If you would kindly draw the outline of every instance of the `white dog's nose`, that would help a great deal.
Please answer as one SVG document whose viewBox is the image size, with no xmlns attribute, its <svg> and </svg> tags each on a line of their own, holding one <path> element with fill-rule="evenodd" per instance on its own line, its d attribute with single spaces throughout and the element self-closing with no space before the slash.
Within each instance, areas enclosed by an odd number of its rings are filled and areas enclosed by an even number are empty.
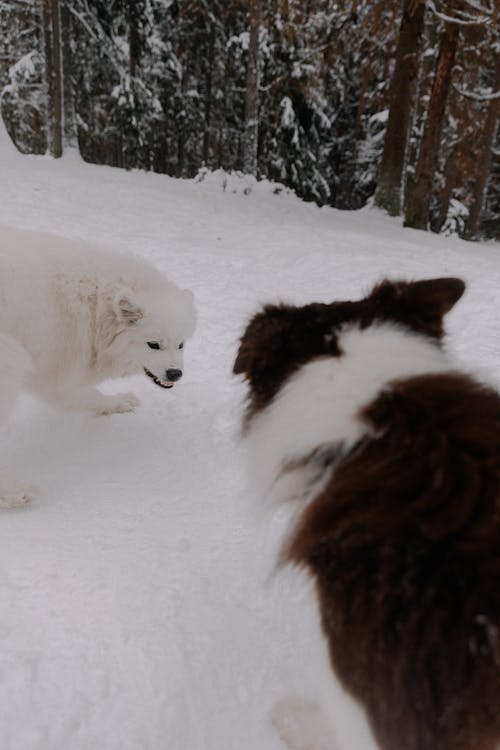
<svg viewBox="0 0 500 750">
<path fill-rule="evenodd" d="M 182 370 L 176 369 L 167 369 L 166 372 L 166 377 L 168 381 L 173 382 L 178 381 L 182 376 Z"/>
</svg>

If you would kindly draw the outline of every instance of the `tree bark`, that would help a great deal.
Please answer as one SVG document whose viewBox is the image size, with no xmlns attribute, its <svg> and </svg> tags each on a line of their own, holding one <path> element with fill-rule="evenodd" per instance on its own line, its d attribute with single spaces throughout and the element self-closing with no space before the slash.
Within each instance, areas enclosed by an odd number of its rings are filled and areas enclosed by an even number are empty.
<svg viewBox="0 0 500 750">
<path fill-rule="evenodd" d="M 49 153 L 55 158 L 60 158 L 63 152 L 62 135 L 62 69 L 59 0 L 42 0 L 42 22 L 44 38 L 45 63 L 47 94 L 47 140 Z"/>
<path fill-rule="evenodd" d="M 210 165 L 211 147 L 212 140 L 211 135 L 212 120 L 213 78 L 216 63 L 214 54 L 215 44 L 215 25 L 212 20 L 210 27 L 209 48 L 209 63 L 207 67 L 206 84 L 205 113 L 205 129 L 203 139 L 203 161 L 204 165 Z"/>
<path fill-rule="evenodd" d="M 435 169 L 438 153 L 446 103 L 451 81 L 452 71 L 459 39 L 459 25 L 448 22 L 445 26 L 441 39 L 434 80 L 424 130 L 421 140 L 415 176 L 410 185 L 404 225 L 410 227 L 424 230 L 428 228 L 429 210 Z"/>
<path fill-rule="evenodd" d="M 493 144 L 495 140 L 500 110 L 500 99 L 490 99 L 484 129 L 482 135 L 475 182 L 473 190 L 473 197 L 464 233 L 464 239 L 475 240 L 478 236 L 480 219 L 484 203 L 491 165 Z M 500 59 L 497 59 L 494 87 L 493 91 L 497 93 L 500 88 Z"/>
<path fill-rule="evenodd" d="M 137 74 L 137 67 L 140 54 L 140 42 L 138 26 L 139 21 L 138 14 L 138 10 L 136 6 L 136 0 L 129 0 L 128 5 L 129 46 L 129 74 L 131 79 L 135 78 Z"/>
<path fill-rule="evenodd" d="M 69 9 L 69 4 L 73 0 L 61 0 L 60 11 L 61 44 L 62 62 L 63 136 L 63 151 L 66 146 L 73 148 L 78 148 L 77 137 L 75 97 L 73 79 L 71 47 L 72 31 L 72 16 Z"/>
<path fill-rule="evenodd" d="M 62 131 L 63 118 L 62 103 L 63 99 L 62 84 L 62 51 L 60 27 L 60 13 L 59 0 L 51 0 L 51 8 L 53 39 L 53 84 L 52 88 L 54 129 L 53 154 L 55 158 L 60 158 L 63 152 Z"/>
<path fill-rule="evenodd" d="M 261 0 L 249 0 L 249 20 L 250 24 L 248 58 L 246 77 L 245 106 L 245 125 L 244 146 L 243 167 L 245 173 L 256 175 L 258 162 L 259 88 L 259 42 L 261 18 Z"/>
<path fill-rule="evenodd" d="M 44 47 L 45 69 L 45 98 L 46 120 L 47 144 L 47 151 L 52 154 L 53 152 L 53 122 L 52 99 L 51 91 L 53 62 L 52 51 L 52 31 L 50 5 L 51 0 L 41 0 L 42 23 Z"/>
<path fill-rule="evenodd" d="M 383 152 L 375 197 L 375 204 L 393 216 L 400 215 L 402 207 L 402 182 L 406 149 L 412 114 L 416 80 L 418 73 L 418 65 L 425 7 L 425 3 L 412 0 L 404 0 L 403 11 L 398 40 L 395 68 L 391 86 L 391 99 Z"/>
</svg>

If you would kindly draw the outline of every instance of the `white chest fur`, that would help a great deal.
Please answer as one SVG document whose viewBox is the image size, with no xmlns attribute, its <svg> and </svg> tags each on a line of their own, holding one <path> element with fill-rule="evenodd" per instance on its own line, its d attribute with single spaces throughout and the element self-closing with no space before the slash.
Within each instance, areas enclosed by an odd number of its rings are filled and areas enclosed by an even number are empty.
<svg viewBox="0 0 500 750">
<path fill-rule="evenodd" d="M 354 327 L 346 328 L 340 338 L 340 347 L 343 353 L 341 357 L 322 357 L 305 364 L 287 381 L 270 404 L 252 418 L 247 437 L 247 454 L 252 482 L 256 482 L 261 496 L 271 496 L 277 500 L 295 498 L 303 500 L 309 496 L 317 466 L 302 461 L 320 449 L 333 450 L 340 446 L 347 450 L 369 431 L 369 427 L 358 416 L 361 409 L 372 401 L 390 382 L 401 378 L 452 370 L 452 365 L 447 356 L 433 341 L 387 324 L 381 324 L 364 330 Z"/>
</svg>

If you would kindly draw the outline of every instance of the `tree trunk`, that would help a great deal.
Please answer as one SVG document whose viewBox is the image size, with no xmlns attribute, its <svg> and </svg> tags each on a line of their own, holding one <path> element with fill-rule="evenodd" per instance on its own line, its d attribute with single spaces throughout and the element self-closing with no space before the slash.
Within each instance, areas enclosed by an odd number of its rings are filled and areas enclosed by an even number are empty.
<svg viewBox="0 0 500 750">
<path fill-rule="evenodd" d="M 256 175 L 257 171 L 259 115 L 258 111 L 259 99 L 259 43 L 261 16 L 261 0 L 248 0 L 250 28 L 248 58 L 246 77 L 245 108 L 245 125 L 244 148 L 243 167 L 245 173 Z"/>
<path fill-rule="evenodd" d="M 45 71 L 45 98 L 46 120 L 47 142 L 47 151 L 53 155 L 53 117 L 51 87 L 53 62 L 52 51 L 52 31 L 50 5 L 51 0 L 42 0 L 41 4 L 43 37 L 44 45 Z"/>
<path fill-rule="evenodd" d="M 453 66 L 459 38 L 459 25 L 454 23 L 446 23 L 441 38 L 435 76 L 423 133 L 421 140 L 415 176 L 410 185 L 404 225 L 410 227 L 424 230 L 428 228 L 428 221 L 434 174 L 438 153 L 446 102 L 450 86 Z"/>
<path fill-rule="evenodd" d="M 140 42 L 138 25 L 139 21 L 136 0 L 129 0 L 128 5 L 129 46 L 129 74 L 131 79 L 135 78 L 137 74 L 137 67 L 140 54 Z"/>
<path fill-rule="evenodd" d="M 418 65 L 425 7 L 425 3 L 412 0 L 404 0 L 402 18 L 399 33 L 394 74 L 391 85 L 391 99 L 383 153 L 379 172 L 377 188 L 375 195 L 375 204 L 393 216 L 401 215 L 401 204 L 402 182 L 406 148 L 411 120 L 416 81 L 418 73 Z"/>
<path fill-rule="evenodd" d="M 61 42 L 62 52 L 62 71 L 63 113 L 63 151 L 65 146 L 72 148 L 78 148 L 76 119 L 75 96 L 73 81 L 71 46 L 71 39 L 73 38 L 72 17 L 69 8 L 69 4 L 73 0 L 61 0 L 60 11 Z"/>
<path fill-rule="evenodd" d="M 486 120 L 482 135 L 475 182 L 473 192 L 473 196 L 468 218 L 464 233 L 464 239 L 471 240 L 477 239 L 481 214 L 483 207 L 490 170 L 492 157 L 492 149 L 495 139 L 500 109 L 500 99 L 494 98 L 489 102 Z M 497 59 L 495 81 L 493 91 L 498 92 L 500 88 L 500 59 Z"/>
<path fill-rule="evenodd" d="M 211 136 L 212 118 L 212 105 L 213 93 L 212 88 L 214 71 L 216 63 L 214 54 L 215 44 L 215 24 L 212 20 L 210 27 L 209 48 L 209 57 L 207 69 L 206 82 L 205 115 L 205 127 L 203 139 L 203 154 L 202 158 L 205 166 L 211 165 L 211 146 L 212 140 Z"/>
<path fill-rule="evenodd" d="M 53 39 L 53 90 L 52 90 L 54 126 L 53 154 L 55 158 L 60 158 L 63 152 L 62 133 L 63 127 L 62 94 L 62 52 L 60 28 L 60 15 L 59 0 L 51 0 L 51 8 Z"/>
<path fill-rule="evenodd" d="M 45 63 L 47 94 L 47 135 L 48 149 L 54 158 L 61 158 L 63 149 L 62 142 L 62 71 L 60 25 L 59 0 L 42 0 L 42 22 L 44 38 Z"/>
</svg>

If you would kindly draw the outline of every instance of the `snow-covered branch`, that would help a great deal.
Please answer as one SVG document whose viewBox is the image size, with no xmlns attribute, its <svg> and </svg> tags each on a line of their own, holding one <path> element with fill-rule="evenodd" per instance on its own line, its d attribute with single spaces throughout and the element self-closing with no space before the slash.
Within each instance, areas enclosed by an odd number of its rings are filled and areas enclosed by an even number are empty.
<svg viewBox="0 0 500 750">
<path fill-rule="evenodd" d="M 72 15 L 81 23 L 88 33 L 93 40 L 97 42 L 102 40 L 103 35 L 95 32 L 86 20 L 81 13 L 79 13 L 73 8 L 68 3 L 68 8 Z M 117 73 L 121 76 L 121 71 L 112 54 L 107 50 L 105 44 L 103 47 L 103 51 L 106 56 Z M 89 6 L 86 3 L 87 11 Z"/>
<path fill-rule="evenodd" d="M 98 41 L 99 37 L 90 26 L 81 14 L 76 11 L 71 5 L 68 5 L 68 9 L 73 16 L 82 24 L 89 34 L 94 41 Z"/>
<path fill-rule="evenodd" d="M 475 0 L 464 0 L 464 3 L 475 11 L 487 15 L 493 15 L 494 9 L 494 5 L 493 0 L 490 0 L 490 2 L 487 2 L 487 7 L 482 6 L 480 3 Z"/>
<path fill-rule="evenodd" d="M 477 101 L 489 101 L 493 100 L 500 99 L 500 91 L 492 92 L 488 92 L 478 93 L 461 89 L 458 86 L 454 85 L 455 91 L 461 96 Z"/>
<path fill-rule="evenodd" d="M 459 14 L 452 16 L 438 10 L 433 0 L 428 0 L 427 4 L 430 10 L 434 13 L 436 17 L 447 23 L 452 23 L 464 26 L 487 24 L 491 24 L 491 19 L 490 15 L 482 15 L 472 16 L 463 11 L 462 12 L 456 11 Z"/>
</svg>

